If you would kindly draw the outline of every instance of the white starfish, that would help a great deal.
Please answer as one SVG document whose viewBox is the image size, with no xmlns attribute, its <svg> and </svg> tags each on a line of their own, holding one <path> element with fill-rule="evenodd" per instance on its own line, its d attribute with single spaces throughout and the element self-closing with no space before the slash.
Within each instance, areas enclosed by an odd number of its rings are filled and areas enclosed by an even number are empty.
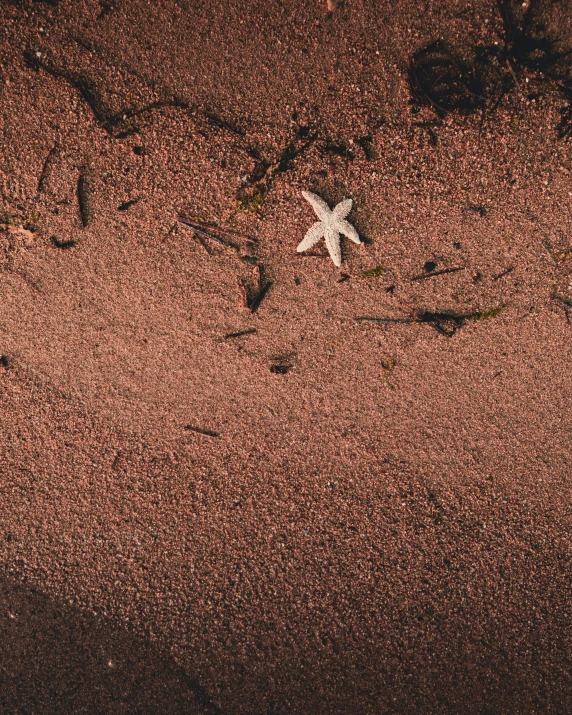
<svg viewBox="0 0 572 715">
<path fill-rule="evenodd" d="M 358 233 L 348 221 L 344 220 L 351 210 L 352 206 L 352 199 L 346 199 L 337 204 L 332 211 L 320 197 L 310 192 L 303 191 L 302 195 L 312 206 L 316 214 L 320 220 L 312 225 L 297 248 L 298 253 L 309 249 L 323 237 L 332 260 L 337 267 L 341 266 L 342 260 L 340 241 L 340 234 L 344 235 L 357 244 L 361 243 Z"/>
</svg>

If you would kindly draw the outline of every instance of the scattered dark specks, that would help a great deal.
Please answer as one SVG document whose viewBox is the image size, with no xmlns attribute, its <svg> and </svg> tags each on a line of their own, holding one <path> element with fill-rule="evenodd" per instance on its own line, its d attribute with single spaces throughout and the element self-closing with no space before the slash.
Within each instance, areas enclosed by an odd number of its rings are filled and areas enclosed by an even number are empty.
<svg viewBox="0 0 572 715">
<path fill-rule="evenodd" d="M 119 211 L 126 211 L 132 206 L 136 204 L 140 199 L 139 198 L 136 198 L 129 200 L 122 203 L 118 208 Z"/>
<path fill-rule="evenodd" d="M 472 206 L 465 207 L 464 210 L 471 213 L 476 213 L 480 215 L 481 217 L 485 217 L 488 213 L 487 209 L 483 206 L 479 205 L 470 205 Z"/>
<path fill-rule="evenodd" d="M 432 261 L 428 261 L 424 264 L 424 268 L 425 272 L 429 273 L 435 270 L 437 266 L 436 262 Z"/>
<path fill-rule="evenodd" d="M 189 424 L 184 427 L 184 431 L 190 431 L 206 436 L 214 438 L 218 438 L 220 435 L 220 433 L 210 430 L 196 427 Z"/>
<path fill-rule="evenodd" d="M 425 266 L 425 273 L 418 275 L 413 277 L 412 280 L 419 281 L 431 278 L 461 271 L 465 270 L 465 266 L 453 267 L 435 271 L 436 264 L 433 262 L 428 262 Z M 428 265 L 432 266 L 430 271 L 428 269 Z"/>
<path fill-rule="evenodd" d="M 110 3 L 106 2 L 99 2 L 101 10 L 97 17 L 97 20 L 101 20 L 108 14 L 115 10 L 115 6 Z"/>
<path fill-rule="evenodd" d="M 53 235 L 50 239 L 51 243 L 56 247 L 62 249 L 68 249 L 77 245 L 77 241 L 72 239 L 67 241 L 59 239 L 57 236 Z"/>
<path fill-rule="evenodd" d="M 367 160 L 370 161 L 375 158 L 373 148 L 373 140 L 371 136 L 363 136 L 357 140 L 358 145 L 361 147 L 364 153 Z"/>
<path fill-rule="evenodd" d="M 324 153 L 329 153 L 344 159 L 350 161 L 354 159 L 354 153 L 345 146 L 346 145 L 340 144 L 328 143 L 324 145 L 323 150 Z"/>
<path fill-rule="evenodd" d="M 273 374 L 277 374 L 284 375 L 288 373 L 292 366 L 289 364 L 277 364 L 272 366 L 271 365 L 270 370 Z"/>
</svg>

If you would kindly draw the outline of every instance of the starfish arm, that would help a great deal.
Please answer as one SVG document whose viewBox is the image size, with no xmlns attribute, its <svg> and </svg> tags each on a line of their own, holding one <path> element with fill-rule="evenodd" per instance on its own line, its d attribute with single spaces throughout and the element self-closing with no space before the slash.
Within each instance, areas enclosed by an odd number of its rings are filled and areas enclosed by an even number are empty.
<svg viewBox="0 0 572 715">
<path fill-rule="evenodd" d="M 302 195 L 312 206 L 316 214 L 321 221 L 328 221 L 331 216 L 331 212 L 328 206 L 325 201 L 318 196 L 310 192 L 302 191 Z"/>
<path fill-rule="evenodd" d="M 307 250 L 320 240 L 324 234 L 326 228 L 324 222 L 319 221 L 314 223 L 307 232 L 304 238 L 297 248 L 297 252 L 302 252 Z"/>
<path fill-rule="evenodd" d="M 353 203 L 352 199 L 346 199 L 341 202 L 337 204 L 334 208 L 332 212 L 333 216 L 337 219 L 343 219 L 350 213 Z"/>
<path fill-rule="evenodd" d="M 360 244 L 361 242 L 359 235 L 355 228 L 347 221 L 341 220 L 336 222 L 335 226 L 337 230 L 356 244 Z"/>
<path fill-rule="evenodd" d="M 325 232 L 325 242 L 330 256 L 332 260 L 337 267 L 340 267 L 342 262 L 342 258 L 339 232 L 335 228 L 328 227 Z"/>
</svg>

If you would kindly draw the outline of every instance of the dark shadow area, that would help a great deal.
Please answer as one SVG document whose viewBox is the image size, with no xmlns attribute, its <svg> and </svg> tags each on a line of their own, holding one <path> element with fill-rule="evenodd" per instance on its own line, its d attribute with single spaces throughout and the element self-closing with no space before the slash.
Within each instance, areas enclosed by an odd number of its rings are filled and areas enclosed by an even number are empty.
<svg viewBox="0 0 572 715">
<path fill-rule="evenodd" d="M 452 111 L 473 112 L 486 102 L 484 85 L 474 68 L 464 63 L 447 44 L 441 41 L 436 41 L 419 50 L 413 57 L 409 70 L 409 82 L 413 105 L 429 106 L 441 117 Z"/>
<path fill-rule="evenodd" d="M 498 0 L 498 5 L 505 29 L 505 53 L 517 65 L 525 66 L 533 70 L 538 70 L 548 77 L 568 84 L 572 79 L 572 9 L 569 4 L 558 0 L 531 0 L 527 4 L 513 0 Z"/>
<path fill-rule="evenodd" d="M 114 626 L 102 619 L 65 604 L 58 603 L 34 588 L 0 577 L 0 712 L 24 714 L 107 713 L 115 715 L 122 713 L 208 714 L 220 712 L 203 690 L 169 657 L 144 640 Z"/>
<path fill-rule="evenodd" d="M 557 129 L 560 138 L 571 134 L 572 111 L 570 104 L 572 97 L 572 6 L 559 0 L 532 0 L 528 3 L 515 2 L 515 0 L 496 0 L 503 28 L 503 42 L 499 45 L 474 46 L 469 61 L 463 60 L 459 54 L 443 40 L 434 41 L 419 49 L 412 57 L 408 72 L 412 110 L 415 114 L 422 107 L 429 107 L 441 118 L 453 111 L 467 114 L 483 109 L 494 110 L 511 90 L 525 91 L 529 100 L 555 93 L 568 100 L 562 110 L 562 119 Z M 526 86 L 520 84 L 524 69 L 535 74 L 534 83 Z"/>
</svg>

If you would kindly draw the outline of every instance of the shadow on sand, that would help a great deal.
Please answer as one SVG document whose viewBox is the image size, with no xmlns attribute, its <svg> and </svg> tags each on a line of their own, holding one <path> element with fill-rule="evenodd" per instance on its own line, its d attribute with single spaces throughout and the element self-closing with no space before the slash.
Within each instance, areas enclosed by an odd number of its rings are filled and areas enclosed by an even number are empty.
<svg viewBox="0 0 572 715">
<path fill-rule="evenodd" d="M 200 715 L 221 712 L 210 701 L 200 685 L 196 684 L 170 657 L 146 641 L 72 606 L 57 602 L 35 589 L 0 576 L 0 712 L 24 714 L 65 713 L 154 713 Z"/>
</svg>

